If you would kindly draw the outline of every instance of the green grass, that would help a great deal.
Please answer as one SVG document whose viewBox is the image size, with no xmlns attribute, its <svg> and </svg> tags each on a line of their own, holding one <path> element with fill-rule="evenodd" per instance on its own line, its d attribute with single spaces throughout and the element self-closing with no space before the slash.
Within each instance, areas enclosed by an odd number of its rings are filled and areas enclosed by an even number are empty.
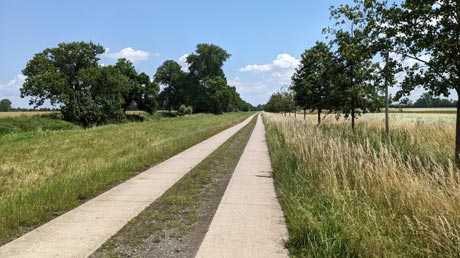
<svg viewBox="0 0 460 258">
<path fill-rule="evenodd" d="M 241 121 L 252 113 L 233 113 L 220 116 L 208 115 L 198 115 L 169 119 L 161 119 L 138 123 L 104 126 L 86 130 L 36 131 L 8 134 L 0 137 L 0 207 L 0 244 L 4 243 L 56 216 L 77 206 L 87 199 L 95 196 L 112 186 L 121 182 L 154 164 L 159 162 Z"/>
<path fill-rule="evenodd" d="M 3 135 L 13 133 L 18 133 L 34 131 L 62 130 L 78 129 L 78 126 L 60 119 L 56 115 L 52 114 L 50 115 L 28 115 L 18 116 L 4 117 L 0 118 L 0 137 Z"/>
<path fill-rule="evenodd" d="M 123 257 L 123 251 L 130 250 L 136 252 L 132 255 L 139 256 L 145 256 L 146 254 L 141 255 L 146 244 L 150 250 L 155 245 L 170 238 L 181 238 L 187 234 L 198 220 L 200 206 L 214 195 L 218 188 L 222 186 L 225 175 L 232 174 L 246 145 L 254 127 L 257 118 L 253 118 L 251 122 L 228 140 L 174 185 L 169 190 L 123 228 L 90 257 Z"/>
<path fill-rule="evenodd" d="M 432 159 L 427 165 L 420 162 L 409 162 L 401 152 L 405 149 L 390 149 L 391 144 L 382 143 L 377 148 L 369 142 L 377 142 L 382 138 L 370 129 L 364 134 L 358 132 L 356 136 L 348 134 L 336 134 L 328 130 L 340 130 L 320 127 L 312 124 L 272 115 L 264 115 L 267 131 L 267 139 L 273 167 L 276 187 L 288 226 L 289 238 L 287 245 L 293 257 L 458 257 L 460 250 L 460 172 L 450 165 L 446 167 Z M 407 155 L 414 160 L 420 159 L 412 143 L 404 142 L 414 140 L 413 136 L 395 140 L 406 145 Z M 428 151 L 432 140 L 429 135 L 420 134 L 418 144 Z M 407 134 L 416 135 L 415 127 L 407 127 Z M 419 129 L 429 131 L 438 128 L 428 127 Z M 431 135 L 438 135 L 437 131 L 431 131 Z M 366 139 L 349 139 L 360 136 Z"/>
</svg>

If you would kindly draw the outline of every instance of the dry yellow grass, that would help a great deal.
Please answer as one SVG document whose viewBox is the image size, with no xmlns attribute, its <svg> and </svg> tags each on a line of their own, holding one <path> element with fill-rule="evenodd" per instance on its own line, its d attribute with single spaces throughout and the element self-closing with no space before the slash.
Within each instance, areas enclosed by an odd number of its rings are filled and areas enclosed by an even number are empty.
<svg viewBox="0 0 460 258">
<path fill-rule="evenodd" d="M 454 168 L 450 160 L 444 166 L 433 159 L 428 163 L 421 162 L 421 158 L 417 156 L 404 157 L 402 153 L 396 152 L 383 143 L 376 147 L 367 141 L 351 143 L 346 139 L 324 132 L 324 128 L 315 126 L 311 123 L 291 119 L 277 115 L 265 115 L 265 119 L 271 155 L 277 181 L 277 187 L 289 226 L 290 234 L 289 246 L 292 254 L 299 257 L 452 257 L 460 255 L 460 171 Z M 442 126 L 404 124 L 395 130 L 405 130 L 416 137 L 407 139 L 417 139 L 417 144 L 424 145 L 429 149 L 432 142 L 446 142 L 451 140 L 452 128 L 448 127 L 440 133 Z M 444 140 L 439 141 L 434 139 L 445 134 Z M 371 123 L 364 126 L 379 126 Z"/>
<path fill-rule="evenodd" d="M 61 112 L 57 111 L 22 111 L 18 112 L 0 112 L 0 118 L 9 117 L 28 116 L 45 115 L 54 114 L 58 114 Z"/>
</svg>

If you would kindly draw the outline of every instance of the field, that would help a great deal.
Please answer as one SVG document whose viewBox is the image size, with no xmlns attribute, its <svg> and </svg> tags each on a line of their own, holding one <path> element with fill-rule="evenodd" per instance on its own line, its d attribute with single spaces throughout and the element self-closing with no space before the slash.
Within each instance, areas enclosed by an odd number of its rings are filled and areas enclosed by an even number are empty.
<svg viewBox="0 0 460 258">
<path fill-rule="evenodd" d="M 233 113 L 220 116 L 208 115 L 196 115 L 184 117 L 159 119 L 138 123 L 103 126 L 91 129 L 41 130 L 8 133 L 0 137 L 0 213 L 0 244 L 5 242 L 74 207 L 114 185 L 125 180 L 148 167 L 177 153 L 246 118 L 251 113 Z"/>
<path fill-rule="evenodd" d="M 455 131 L 452 123 L 393 121 L 389 140 L 384 133 L 384 125 L 382 119 L 358 119 L 355 135 L 351 132 L 350 121 L 328 121 L 319 127 L 315 124 L 317 116 L 309 116 L 309 121 L 303 121 L 301 115 L 297 120 L 277 114 L 264 114 L 277 191 L 288 223 L 289 239 L 287 245 L 293 257 L 458 257 L 460 250 L 460 173 L 452 164 Z"/>
<path fill-rule="evenodd" d="M 16 112 L 0 112 L 0 118 L 10 117 L 29 116 L 37 116 L 44 115 L 57 114 L 60 112 L 52 111 L 20 111 Z"/>
</svg>

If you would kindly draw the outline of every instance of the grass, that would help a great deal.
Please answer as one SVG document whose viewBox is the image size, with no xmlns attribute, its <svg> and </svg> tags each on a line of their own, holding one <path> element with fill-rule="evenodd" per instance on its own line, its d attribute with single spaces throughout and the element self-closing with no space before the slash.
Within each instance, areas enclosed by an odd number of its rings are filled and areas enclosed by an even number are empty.
<svg viewBox="0 0 460 258">
<path fill-rule="evenodd" d="M 127 253 L 133 256 L 151 256 L 144 253 L 144 249 L 159 249 L 151 246 L 157 246 L 171 238 L 181 238 L 190 232 L 199 219 L 199 208 L 222 188 L 225 189 L 225 177 L 232 174 L 246 145 L 255 125 L 256 117 L 250 123 L 233 136 L 173 186 L 169 190 L 123 228 L 90 257 L 122 257 Z M 214 213 L 210 209 L 205 213 Z M 176 245 L 174 249 L 183 249 Z M 166 254 L 157 254 L 160 257 Z M 172 253 L 173 257 L 178 254 Z M 161 249 L 168 249 L 163 246 Z"/>
<path fill-rule="evenodd" d="M 79 127 L 71 123 L 64 121 L 60 119 L 54 114 L 50 114 L 46 115 L 31 115 L 3 117 L 0 114 L 0 136 L 7 134 L 14 133 L 18 133 L 34 131 L 60 130 L 78 129 Z"/>
<path fill-rule="evenodd" d="M 11 111 L 9 112 L 0 112 L 0 118 L 11 117 L 17 117 L 32 116 L 36 116 L 51 115 L 58 114 L 61 112 L 57 111 Z"/>
<path fill-rule="evenodd" d="M 165 159 L 245 119 L 251 113 L 232 113 L 220 116 L 200 115 L 170 119 L 160 119 L 146 122 L 104 126 L 86 130 L 40 131 L 8 134 L 0 137 L 0 207 L 0 245 L 45 222 L 56 216 L 77 206 L 86 200 L 123 181 L 152 165 Z"/>
<path fill-rule="evenodd" d="M 460 250 L 460 172 L 451 165 L 444 165 L 433 159 L 427 164 L 418 161 L 417 151 L 412 151 L 405 157 L 400 148 L 391 149 L 389 143 L 373 144 L 368 138 L 375 137 L 377 143 L 380 136 L 373 136 L 374 131 L 367 128 L 366 140 L 352 140 L 350 134 L 332 134 L 323 126 L 318 127 L 311 123 L 282 117 L 278 115 L 265 115 L 269 148 L 273 166 L 276 186 L 285 215 L 289 231 L 288 249 L 293 257 L 459 257 Z M 434 137 L 413 131 L 415 127 L 409 126 L 405 129 L 409 135 L 418 135 L 399 140 L 399 144 L 418 138 L 417 144 L 429 150 Z M 425 131 L 437 135 L 433 127 L 427 127 Z M 414 144 L 406 142 L 407 149 L 414 148 Z M 408 163 L 408 158 L 414 161 Z"/>
</svg>

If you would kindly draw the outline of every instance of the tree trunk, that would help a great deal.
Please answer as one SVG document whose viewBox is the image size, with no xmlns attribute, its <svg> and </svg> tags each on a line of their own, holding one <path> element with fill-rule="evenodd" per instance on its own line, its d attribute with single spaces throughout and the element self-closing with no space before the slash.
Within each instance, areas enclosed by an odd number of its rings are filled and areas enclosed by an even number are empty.
<svg viewBox="0 0 460 258">
<path fill-rule="evenodd" d="M 352 130 L 354 134 L 355 131 L 355 110 L 353 106 L 351 113 L 352 117 Z"/>
<path fill-rule="evenodd" d="M 457 168 L 460 168 L 460 97 L 459 100 L 457 102 L 457 106 L 456 125 L 456 131 L 455 150 L 455 166 L 456 164 Z M 460 92 L 457 88 L 457 95 L 460 96 Z"/>
<path fill-rule="evenodd" d="M 296 119 L 297 110 L 295 110 L 294 112 L 294 116 Z"/>
<path fill-rule="evenodd" d="M 306 109 L 304 109 L 304 120 L 306 120 Z"/>
<path fill-rule="evenodd" d="M 387 137 L 389 137 L 389 113 L 388 115 L 389 109 L 389 105 L 388 86 L 388 67 L 389 56 L 389 52 L 386 52 L 386 56 L 385 79 L 385 129 Z"/>
<path fill-rule="evenodd" d="M 321 123 L 321 111 L 323 110 L 319 109 L 318 110 L 318 127 Z"/>
</svg>

